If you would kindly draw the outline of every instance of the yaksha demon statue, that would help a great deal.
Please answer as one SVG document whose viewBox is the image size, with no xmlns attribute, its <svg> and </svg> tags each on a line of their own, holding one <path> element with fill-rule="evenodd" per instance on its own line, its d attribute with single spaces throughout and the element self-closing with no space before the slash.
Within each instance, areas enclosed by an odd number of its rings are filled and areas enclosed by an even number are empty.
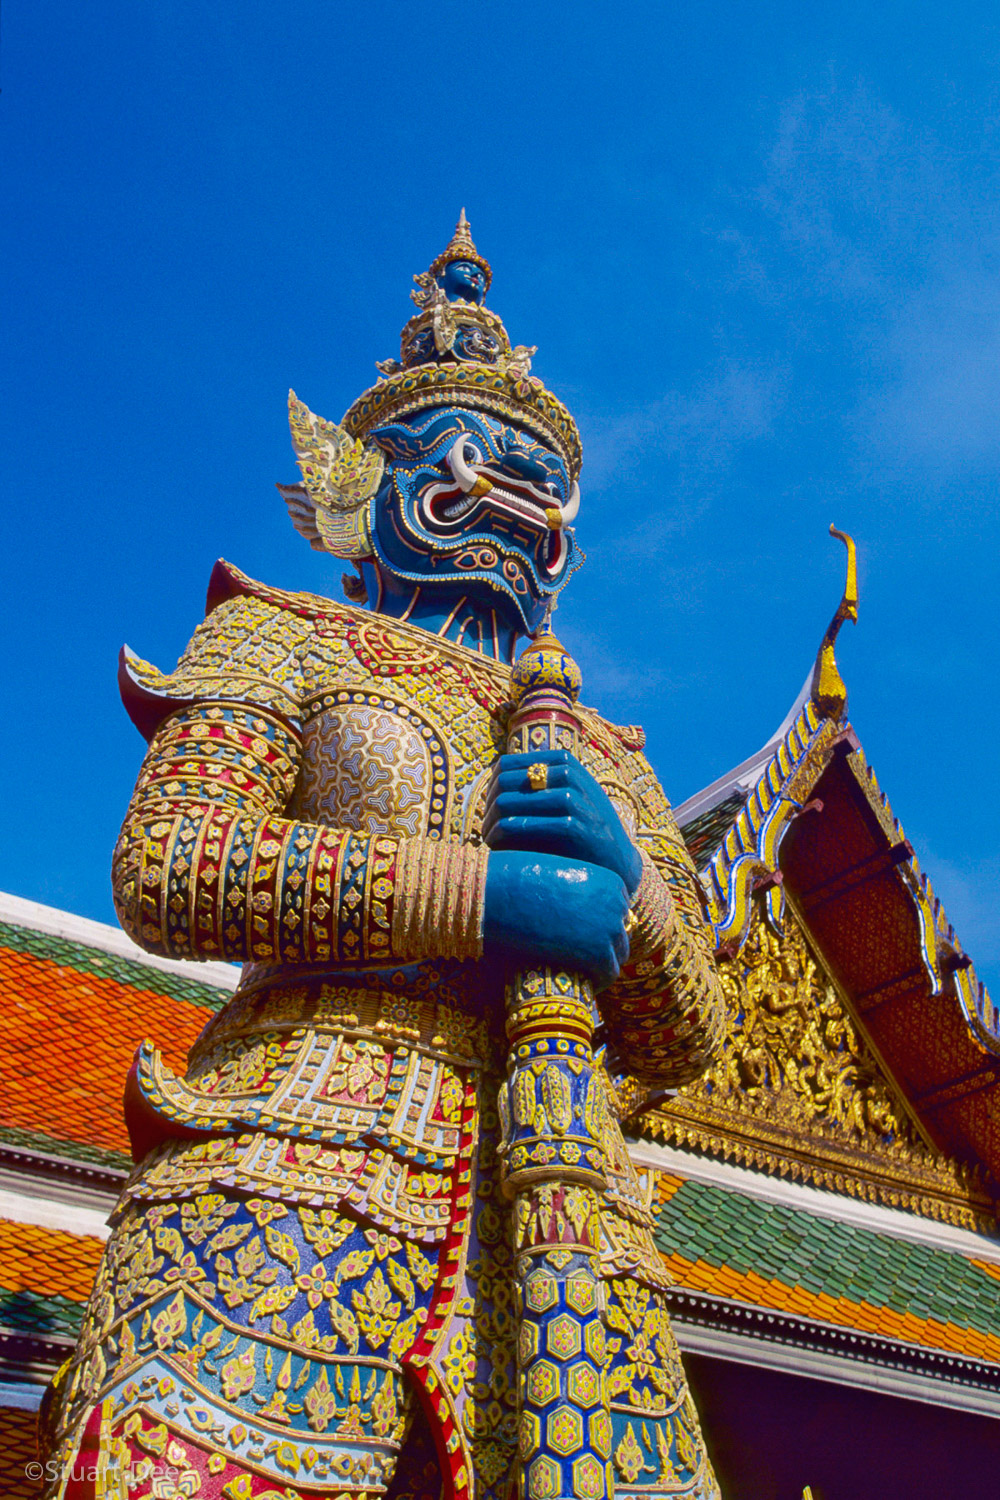
<svg viewBox="0 0 1000 1500">
<path fill-rule="evenodd" d="M 219 563 L 211 581 L 208 615 L 172 674 L 124 656 L 123 697 L 149 745 L 114 860 L 114 887 L 122 925 L 152 953 L 244 962 L 234 999 L 205 1028 L 180 1079 L 144 1044 L 127 1085 L 126 1106 L 137 1166 L 123 1193 L 75 1356 L 61 1373 L 48 1418 L 61 1495 L 243 1500 L 378 1496 L 486 1500 L 718 1495 L 664 1306 L 665 1273 L 618 1123 L 646 1090 L 678 1085 L 704 1070 L 720 1038 L 722 1007 L 693 867 L 635 729 L 615 727 L 578 703 L 579 672 L 547 627 L 552 604 L 575 567 L 581 448 L 574 422 L 483 302 L 491 277 L 463 216 L 452 242 L 418 281 L 400 355 L 335 426 L 290 397 L 291 429 L 303 483 L 282 489 L 296 527 L 318 548 L 354 563 L 346 604 L 268 588 Z M 518 637 L 534 638 L 512 669 Z"/>
</svg>

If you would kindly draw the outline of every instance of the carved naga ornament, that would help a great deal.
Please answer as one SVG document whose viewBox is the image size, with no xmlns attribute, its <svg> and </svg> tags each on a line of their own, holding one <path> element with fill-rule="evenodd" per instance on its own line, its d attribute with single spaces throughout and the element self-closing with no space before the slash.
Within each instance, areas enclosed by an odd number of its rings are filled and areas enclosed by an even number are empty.
<svg viewBox="0 0 1000 1500">
<path fill-rule="evenodd" d="M 574 421 L 483 301 L 492 278 L 463 214 L 451 243 L 418 282 L 400 353 L 336 425 L 290 396 L 291 433 L 302 482 L 280 487 L 295 525 L 314 547 L 353 563 L 345 603 L 272 589 L 217 564 L 206 617 L 172 673 L 122 653 L 122 696 L 149 745 L 114 858 L 114 890 L 122 926 L 152 953 L 243 962 L 239 990 L 199 1037 L 181 1077 L 145 1042 L 126 1085 L 126 1108 L 136 1165 L 118 1204 L 80 1339 L 47 1404 L 53 1497 L 168 1493 L 210 1500 L 440 1495 L 442 1500 L 676 1495 L 707 1500 L 718 1493 L 670 1326 L 647 1202 L 624 1148 L 614 1076 L 632 1097 L 697 1078 L 717 1055 L 725 1014 L 693 867 L 635 729 L 616 727 L 579 703 L 579 670 L 547 630 L 556 598 L 578 565 L 581 445 Z"/>
</svg>

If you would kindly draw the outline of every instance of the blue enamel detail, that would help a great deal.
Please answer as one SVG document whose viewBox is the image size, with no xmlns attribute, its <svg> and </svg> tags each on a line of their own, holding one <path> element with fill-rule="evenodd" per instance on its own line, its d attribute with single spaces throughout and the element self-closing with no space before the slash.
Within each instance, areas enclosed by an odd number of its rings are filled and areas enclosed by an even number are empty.
<svg viewBox="0 0 1000 1500">
<path fill-rule="evenodd" d="M 624 927 L 630 904 L 624 884 L 618 876 L 602 866 L 541 853 L 496 850 L 491 852 L 487 867 L 484 919 L 484 952 L 516 969 L 549 965 L 588 977 L 598 989 L 613 983 L 629 952 Z"/>
<path fill-rule="evenodd" d="M 371 434 L 389 460 L 383 482 L 371 505 L 374 562 L 361 567 L 378 612 L 412 620 L 435 632 L 509 658 L 517 635 L 536 632 L 553 600 L 580 562 L 573 532 L 551 527 L 545 511 L 565 508 L 572 488 L 565 460 L 526 429 L 457 407 L 440 407 L 411 421 L 389 422 Z M 486 495 L 467 494 L 453 472 L 448 456 L 464 432 L 468 438 L 461 451 L 467 466 L 491 480 L 494 488 Z"/>
<path fill-rule="evenodd" d="M 486 277 L 484 271 L 477 263 L 467 260 L 455 260 L 448 263 L 435 280 L 450 302 L 462 300 L 481 306 L 484 302 L 486 291 Z"/>
</svg>

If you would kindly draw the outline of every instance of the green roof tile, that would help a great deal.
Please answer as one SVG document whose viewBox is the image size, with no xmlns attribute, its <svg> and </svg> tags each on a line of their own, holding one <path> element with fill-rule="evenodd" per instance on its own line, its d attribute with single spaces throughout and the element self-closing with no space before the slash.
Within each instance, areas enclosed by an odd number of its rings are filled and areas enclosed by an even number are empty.
<svg viewBox="0 0 1000 1500">
<path fill-rule="evenodd" d="M 13 1126 L 0 1126 L 0 1143 L 5 1143 L 59 1158 L 81 1161 L 115 1169 L 131 1170 L 132 1160 L 127 1154 L 81 1142 L 52 1137 L 41 1132 Z"/>
<path fill-rule="evenodd" d="M 747 1194 L 686 1180 L 656 1212 L 655 1240 L 662 1251 L 745 1274 L 752 1272 L 781 1284 L 892 1310 L 1000 1336 L 1000 1280 L 978 1270 L 966 1256 L 813 1215 L 803 1210 L 763 1202 Z"/>
<path fill-rule="evenodd" d="M 187 978 L 148 966 L 140 960 L 133 960 L 29 928 L 0 922 L 0 946 L 106 979 L 110 979 L 137 989 L 182 1000 L 217 1011 L 231 998 L 231 991 L 209 984 L 195 977 Z"/>
<path fill-rule="evenodd" d="M 52 1334 L 75 1337 L 79 1330 L 85 1306 L 58 1294 L 44 1297 L 27 1291 L 0 1292 L 0 1328 L 11 1333 L 43 1335 Z"/>
<path fill-rule="evenodd" d="M 705 867 L 747 800 L 747 794 L 741 790 L 730 794 L 714 807 L 684 825 L 680 831 L 699 871 Z"/>
</svg>

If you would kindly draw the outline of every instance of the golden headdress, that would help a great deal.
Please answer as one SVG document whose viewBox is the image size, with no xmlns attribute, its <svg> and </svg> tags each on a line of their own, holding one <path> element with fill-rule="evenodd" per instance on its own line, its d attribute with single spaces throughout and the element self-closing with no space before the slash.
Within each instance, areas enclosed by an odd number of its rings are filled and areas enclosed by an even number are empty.
<svg viewBox="0 0 1000 1500">
<path fill-rule="evenodd" d="M 470 226 L 463 206 L 454 234 L 448 246 L 431 264 L 429 271 L 430 276 L 435 277 L 442 273 L 448 264 L 458 261 L 466 261 L 478 265 L 484 274 L 487 292 L 491 284 L 492 272 L 490 264 L 477 250 L 472 240 Z"/>
<path fill-rule="evenodd" d="M 379 363 L 380 380 L 353 403 L 341 423 L 350 436 L 362 437 L 378 425 L 430 407 L 452 404 L 469 406 L 526 426 L 563 456 L 574 480 L 579 475 L 582 451 L 578 428 L 566 407 L 530 371 L 534 347 L 512 346 L 501 319 L 485 307 L 461 300 L 450 302 L 435 280 L 453 260 L 473 260 L 490 279 L 489 264 L 475 249 L 464 210 L 449 246 L 431 264 L 429 271 L 415 277 L 418 289 L 411 294 L 419 309 L 401 333 L 401 359 Z"/>
<path fill-rule="evenodd" d="M 289 407 L 292 439 L 304 484 L 280 487 L 296 527 L 316 547 L 348 560 L 370 556 L 369 505 L 384 472 L 385 455 L 364 439 L 375 427 L 429 408 L 456 405 L 483 411 L 528 429 L 565 459 L 572 481 L 579 476 L 582 452 L 578 428 L 566 407 L 531 372 L 532 346 L 512 346 L 501 319 L 483 306 L 460 299 L 450 301 L 435 279 L 456 260 L 472 261 L 483 270 L 488 288 L 492 274 L 488 263 L 476 250 L 464 209 L 449 245 L 415 281 L 418 288 L 411 294 L 419 309 L 401 333 L 401 359 L 379 363 L 380 379 L 354 402 L 338 425 L 316 416 L 290 392 Z"/>
</svg>

